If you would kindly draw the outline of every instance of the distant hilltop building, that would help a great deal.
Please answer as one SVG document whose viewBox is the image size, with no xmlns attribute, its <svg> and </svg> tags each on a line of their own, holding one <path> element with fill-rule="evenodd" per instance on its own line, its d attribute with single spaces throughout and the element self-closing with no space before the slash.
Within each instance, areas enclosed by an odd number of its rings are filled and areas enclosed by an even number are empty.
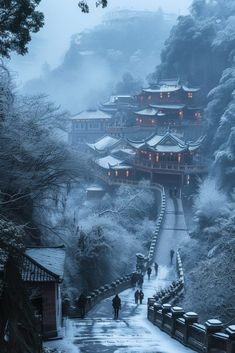
<svg viewBox="0 0 235 353">
<path fill-rule="evenodd" d="M 137 106 L 136 101 L 134 97 L 130 95 L 112 95 L 108 101 L 101 104 L 100 103 L 99 109 L 107 113 L 114 114 L 118 112 L 126 112 L 133 111 Z"/>
<path fill-rule="evenodd" d="M 178 126 L 184 124 L 200 124 L 202 117 L 202 109 L 200 106 L 200 88 L 191 87 L 181 84 L 179 79 L 167 79 L 165 80 L 161 80 L 157 83 L 147 88 L 143 88 L 141 93 L 137 97 L 138 104 L 141 109 L 135 111 L 137 125 L 147 126 L 163 125 L 167 126 L 172 125 Z"/>
</svg>

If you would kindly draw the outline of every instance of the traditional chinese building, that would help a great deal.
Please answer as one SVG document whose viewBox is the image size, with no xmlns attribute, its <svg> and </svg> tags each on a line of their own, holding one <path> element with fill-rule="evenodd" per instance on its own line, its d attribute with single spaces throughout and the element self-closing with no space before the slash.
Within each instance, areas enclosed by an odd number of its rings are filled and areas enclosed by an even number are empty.
<svg viewBox="0 0 235 353">
<path fill-rule="evenodd" d="M 122 140 L 120 139 L 118 139 L 108 135 L 105 135 L 94 143 L 88 143 L 87 145 L 92 152 L 96 155 L 106 155 L 116 147 L 116 148 L 122 144 Z"/>
<path fill-rule="evenodd" d="M 58 337 L 60 334 L 62 323 L 62 310 L 61 287 L 63 280 L 65 253 L 65 249 L 62 245 L 61 247 L 39 247 L 27 248 L 24 255 L 22 256 L 21 265 L 21 275 L 24 283 L 30 295 L 30 299 L 35 311 L 35 314 L 41 319 L 42 327 L 42 331 L 44 338 Z"/>
<path fill-rule="evenodd" d="M 128 141 L 130 146 L 136 151 L 133 166 L 136 178 L 146 178 L 156 182 L 165 183 L 171 182 L 184 184 L 183 183 L 188 179 L 191 174 L 199 174 L 205 171 L 205 166 L 202 166 L 199 152 L 202 141 L 202 137 L 194 142 L 187 142 L 168 131 L 163 135 L 158 135 L 155 133 L 148 138 L 142 141 Z"/>
<path fill-rule="evenodd" d="M 136 97 L 139 104 L 140 109 L 135 112 L 137 125 L 147 126 L 164 125 L 175 125 L 177 126 L 185 123 L 198 124 L 201 122 L 202 114 L 202 109 L 200 106 L 200 88 L 189 87 L 180 83 L 180 80 L 163 80 L 148 88 L 144 88 L 139 96 Z"/>
<path fill-rule="evenodd" d="M 94 162 L 98 171 L 98 173 L 99 171 L 101 176 L 105 176 L 106 178 L 125 179 L 134 179 L 134 171 L 133 166 L 124 159 L 121 159 L 116 157 L 112 155 L 109 155 L 104 157 L 96 159 Z"/>
<path fill-rule="evenodd" d="M 87 110 L 76 115 L 70 118 L 72 123 L 71 136 L 71 141 L 72 145 L 82 144 L 89 143 L 94 143 L 97 139 L 102 137 L 106 132 L 107 128 L 112 124 L 112 117 L 108 114 L 104 113 L 103 111 L 97 110 Z"/>
<path fill-rule="evenodd" d="M 181 184 L 188 183 L 191 175 L 201 174 L 206 172 L 206 166 L 202 162 L 200 155 L 200 149 L 203 138 L 198 139 L 194 142 L 191 141 L 187 142 L 168 130 L 164 135 L 159 135 L 155 133 L 143 140 L 139 141 L 127 140 L 125 146 L 116 144 L 114 148 L 108 149 L 106 153 L 102 154 L 96 149 L 94 161 L 98 174 L 113 179 L 125 179 L 140 180 L 144 178 L 156 182 L 166 184 Z M 101 143 L 104 148 L 104 143 L 109 141 L 105 137 L 96 143 Z"/>
<path fill-rule="evenodd" d="M 116 139 L 110 136 L 105 136 L 92 144 L 87 144 L 92 151 L 94 156 L 94 163 L 99 172 L 107 177 L 126 178 L 133 178 L 133 168 L 130 162 L 134 157 L 135 153 L 127 144 L 123 139 Z"/>
<path fill-rule="evenodd" d="M 108 101 L 101 104 L 100 103 L 99 109 L 104 112 L 111 114 L 114 114 L 118 112 L 127 112 L 132 111 L 135 107 L 136 109 L 136 102 L 134 97 L 130 95 L 112 95 Z"/>
<path fill-rule="evenodd" d="M 34 315 L 32 306 L 30 303 L 29 298 L 22 280 L 17 262 L 15 258 L 8 253 L 10 252 L 0 248 L 0 352 L 32 352 L 39 353 L 41 352 L 42 344 L 40 324 Z"/>
</svg>

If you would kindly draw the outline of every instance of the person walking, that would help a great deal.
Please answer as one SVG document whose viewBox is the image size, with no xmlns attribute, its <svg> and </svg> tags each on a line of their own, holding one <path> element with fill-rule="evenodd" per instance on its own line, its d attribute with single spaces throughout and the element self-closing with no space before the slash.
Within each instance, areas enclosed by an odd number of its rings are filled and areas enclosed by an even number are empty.
<svg viewBox="0 0 235 353">
<path fill-rule="evenodd" d="M 142 290 L 140 290 L 139 299 L 140 297 L 140 303 L 141 305 L 144 298 L 144 294 Z"/>
<path fill-rule="evenodd" d="M 154 265 L 155 273 L 156 277 L 158 274 L 158 265 L 155 261 Z"/>
<path fill-rule="evenodd" d="M 139 277 L 138 284 L 140 288 L 141 290 L 142 288 L 142 287 L 144 280 L 143 274 L 140 274 Z"/>
<path fill-rule="evenodd" d="M 152 270 L 151 267 L 148 267 L 147 271 L 148 279 L 149 281 L 150 279 L 151 274 Z"/>
<path fill-rule="evenodd" d="M 120 308 L 121 310 L 121 300 L 119 296 L 117 295 L 119 294 L 116 294 L 112 301 L 112 305 L 114 310 L 114 319 L 118 319 L 119 313 Z"/>
<path fill-rule="evenodd" d="M 178 192 L 176 187 L 174 187 L 174 196 L 176 197 Z"/>
<path fill-rule="evenodd" d="M 86 311 L 87 298 L 85 294 L 82 292 L 79 297 L 78 300 L 77 304 L 80 311 L 80 315 L 82 319 L 84 319 Z"/>
<path fill-rule="evenodd" d="M 137 289 L 134 294 L 135 301 L 135 305 L 136 303 L 137 305 L 140 298 L 140 291 Z"/>
<path fill-rule="evenodd" d="M 172 248 L 170 251 L 170 255 L 171 265 L 173 263 L 174 251 Z"/>
</svg>

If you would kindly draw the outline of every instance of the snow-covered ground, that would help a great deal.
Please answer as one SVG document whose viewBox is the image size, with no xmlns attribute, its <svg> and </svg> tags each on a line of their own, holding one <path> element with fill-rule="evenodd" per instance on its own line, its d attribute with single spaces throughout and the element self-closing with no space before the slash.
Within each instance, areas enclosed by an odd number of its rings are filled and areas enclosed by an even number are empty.
<svg viewBox="0 0 235 353">
<path fill-rule="evenodd" d="M 175 279 L 175 266 L 170 264 L 170 249 L 172 248 L 176 250 L 180 243 L 187 235 L 181 200 L 171 199 L 167 199 L 167 207 L 161 237 L 155 259 L 159 265 L 158 276 L 152 275 L 149 281 L 145 278 L 143 289 L 145 296 L 143 303 L 138 305 L 134 302 L 134 293 L 135 289 L 129 289 L 121 293 L 122 307 L 119 320 L 113 320 L 112 303 L 112 298 L 105 299 L 101 303 L 91 310 L 84 320 L 67 320 L 65 337 L 63 340 L 46 343 L 47 347 L 57 347 L 64 350 L 67 353 L 91 353 L 95 352 L 102 353 L 132 353 L 136 352 L 147 353 L 189 353 L 193 351 L 185 347 L 152 324 L 147 319 L 147 298 L 152 296 L 156 291 L 167 286 L 171 281 Z"/>
</svg>

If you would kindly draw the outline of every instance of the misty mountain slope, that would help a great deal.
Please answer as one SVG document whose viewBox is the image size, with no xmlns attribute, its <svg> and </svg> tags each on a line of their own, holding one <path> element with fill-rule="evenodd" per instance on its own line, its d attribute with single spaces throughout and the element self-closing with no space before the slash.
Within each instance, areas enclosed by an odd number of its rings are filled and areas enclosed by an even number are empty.
<svg viewBox="0 0 235 353">
<path fill-rule="evenodd" d="M 45 66 L 44 74 L 40 78 L 29 81 L 25 86 L 24 91 L 27 93 L 44 93 L 49 94 L 54 101 L 66 108 L 76 112 L 89 106 L 95 105 L 101 100 L 108 97 L 113 91 L 115 86 L 125 72 L 130 72 L 133 76 L 144 78 L 148 73 L 152 71 L 160 59 L 160 53 L 164 43 L 175 20 L 175 16 L 165 15 L 160 9 L 157 13 L 149 12 L 122 11 L 112 14 L 100 25 L 91 30 L 72 36 L 69 50 L 65 54 L 63 61 L 60 66 L 53 70 L 51 70 Z"/>
</svg>

